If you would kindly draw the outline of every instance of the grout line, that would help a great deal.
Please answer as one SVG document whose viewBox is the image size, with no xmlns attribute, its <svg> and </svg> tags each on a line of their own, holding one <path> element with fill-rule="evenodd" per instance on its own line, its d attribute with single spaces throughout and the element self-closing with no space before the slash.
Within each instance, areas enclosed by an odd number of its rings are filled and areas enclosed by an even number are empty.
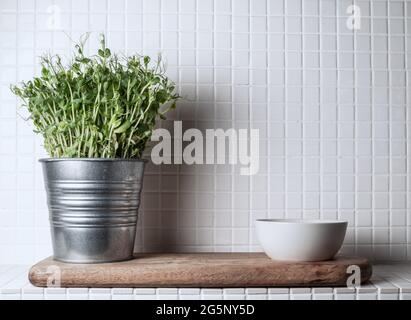
<svg viewBox="0 0 411 320">
<path fill-rule="evenodd" d="M 107 9 L 106 15 L 105 18 L 105 31 L 104 29 L 106 39 L 106 43 L 108 43 L 109 39 L 108 33 L 109 25 L 109 19 L 110 5 L 110 1 L 108 0 L 103 0 L 105 1 L 105 5 Z M 70 31 L 72 30 L 72 26 L 71 24 Z"/>
<path fill-rule="evenodd" d="M 370 161 L 371 169 L 371 213 L 372 211 L 371 218 L 371 228 L 372 232 L 371 237 L 371 253 L 374 258 L 376 254 L 376 250 L 374 241 L 374 237 L 375 231 L 374 233 L 375 217 L 375 195 L 374 186 L 375 182 L 374 173 L 374 138 L 373 129 L 374 131 L 373 122 L 373 90 L 374 84 L 373 63 L 374 63 L 373 59 L 373 55 L 374 45 L 373 36 L 370 36 L 370 75 L 371 87 L 369 92 L 371 105 L 370 110 L 371 117 L 370 121 L 371 137 L 370 136 L 371 144 L 371 163 Z M 370 1 L 370 15 L 373 16 L 374 7 Z M 370 29 L 372 34 L 373 27 L 373 23 L 374 19 L 372 17 L 370 20 Z"/>
<path fill-rule="evenodd" d="M 319 98 L 319 102 L 318 100 L 319 106 L 319 132 L 320 148 L 319 153 L 320 151 L 319 158 L 319 192 L 320 196 L 319 197 L 320 219 L 324 218 L 324 209 L 323 205 L 324 193 L 324 182 L 323 184 L 324 176 L 324 161 L 323 134 L 323 116 L 320 108 L 322 104 L 322 89 L 321 91 L 322 86 L 323 78 L 321 70 L 321 59 L 319 59 L 320 63 L 319 64 L 319 69 L 318 73 L 319 79 L 319 92 L 318 90 Z M 319 1 L 318 23 L 319 51 L 319 56 L 323 49 L 323 42 L 321 37 L 323 30 L 321 21 L 320 8 L 321 4 Z"/>
<path fill-rule="evenodd" d="M 89 1 L 87 1 L 87 24 L 88 32 L 92 33 L 91 28 L 91 17 L 90 13 L 92 12 L 91 6 L 91 2 Z M 86 47 L 86 49 L 89 55 L 91 54 L 91 47 L 90 42 L 87 42 Z"/>
<path fill-rule="evenodd" d="M 353 37 L 353 54 L 352 52 L 353 58 L 353 71 L 352 69 L 353 77 L 353 86 L 352 91 L 354 100 L 353 103 L 354 107 L 353 118 L 353 138 L 352 142 L 353 152 L 353 165 L 354 173 L 353 177 L 354 187 L 354 193 L 355 215 L 357 215 L 361 212 L 357 208 L 358 185 L 357 178 L 360 176 L 358 168 L 357 143 L 358 141 L 356 137 L 357 129 L 356 131 L 358 100 L 358 94 L 356 78 L 356 62 L 357 64 L 356 55 L 356 31 L 353 27 L 352 33 Z M 355 232 L 356 246 L 356 251 L 358 244 L 357 242 L 359 237 L 358 233 L 362 229 L 356 228 Z M 357 0 L 353 0 L 353 4 L 357 6 Z M 372 211 L 371 213 L 371 226 L 372 224 Z"/>
<path fill-rule="evenodd" d="M 158 231 L 158 230 L 162 231 L 163 229 L 163 213 L 164 215 L 163 208 L 163 166 L 161 165 L 159 166 L 158 183 L 158 191 L 159 189 L 158 195 L 159 205 L 158 214 L 159 226 L 154 230 Z M 163 33 L 162 24 L 162 5 L 163 1 L 159 1 L 159 13 L 160 17 L 159 22 L 160 23 L 159 30 L 160 28 L 159 36 L 160 52 L 162 51 L 163 47 L 163 42 L 162 31 Z M 163 240 L 164 234 L 164 232 L 159 232 L 159 233 L 155 235 L 158 236 L 158 241 L 162 244 L 164 244 Z M 160 119 L 160 125 L 164 124 L 164 120 Z M 179 189 L 177 189 L 177 199 L 179 195 Z"/>
<path fill-rule="evenodd" d="M 3 14 L 13 14 L 17 12 L 16 10 L 12 9 L 11 10 L 7 9 L 3 9 Z M 288 14 L 285 16 L 293 18 L 297 17 L 301 17 L 301 14 Z M 326 18 L 336 18 L 336 15 L 324 14 L 320 14 Z M 312 18 L 318 17 L 318 14 L 314 15 L 315 14 L 305 14 L 306 17 Z M 281 17 L 284 15 L 282 14 L 270 13 L 270 16 L 275 17 Z M 246 17 L 249 15 L 244 13 L 240 12 L 235 15 L 242 17 Z M 252 14 L 251 17 L 264 17 L 266 14 Z M 213 11 L 202 11 L 201 14 L 213 14 Z M 375 18 L 384 18 L 388 17 L 385 15 L 375 15 Z M 93 13 L 100 14 L 106 13 L 102 10 L 97 10 Z M 167 14 L 178 14 L 179 11 L 168 11 Z M 28 10 L 28 9 L 23 12 L 26 13 L 34 13 L 36 10 Z M 216 13 L 216 15 L 227 15 L 228 11 L 221 13 Z M 402 20 L 402 17 L 394 16 L 393 19 L 396 20 Z M 187 11 L 183 14 L 191 14 L 195 13 L 195 11 Z M 372 17 L 369 15 L 362 15 L 362 17 L 367 18 Z M 66 13 L 70 11 L 62 10 L 62 13 Z M 375 0 L 378 2 L 385 2 L 382 0 Z M 401 2 L 401 0 L 391 0 L 397 2 Z M 40 11 L 38 12 L 45 13 L 44 11 Z M 78 13 L 78 11 L 74 11 L 72 12 Z"/>
<path fill-rule="evenodd" d="M 248 94 L 248 131 L 251 132 L 252 124 L 251 125 L 252 119 L 251 105 L 252 101 L 251 96 L 252 91 L 251 89 L 250 82 L 252 74 L 251 70 L 252 68 L 251 52 L 252 42 L 251 40 L 252 36 L 252 13 L 251 15 L 252 8 L 251 3 L 252 5 L 252 0 L 247 0 L 249 12 L 248 13 L 248 31 L 249 35 L 248 40 L 248 88 L 247 86 Z M 252 196 L 251 198 L 252 191 L 252 187 L 251 176 L 247 176 L 249 189 L 248 197 L 249 219 L 249 251 L 252 252 L 254 247 L 253 240 L 253 217 L 254 217 L 252 209 Z"/>
<path fill-rule="evenodd" d="M 372 201 L 371 208 L 373 213 L 372 224 L 372 236 L 371 234 L 373 257 L 377 256 L 379 254 L 376 252 L 375 239 L 375 209 L 375 198 L 376 194 L 375 187 L 375 159 L 374 152 L 375 154 L 374 141 L 374 123 L 373 119 L 374 115 L 373 109 L 374 101 L 374 96 L 373 96 L 375 85 L 375 76 L 373 67 L 374 65 L 374 36 L 372 35 L 370 37 L 370 73 L 371 88 L 370 89 L 370 111 L 371 141 L 371 156 L 372 154 L 371 163 L 371 183 Z M 374 9 L 374 5 L 370 1 L 370 16 L 371 14 L 370 23 L 370 33 L 372 34 L 374 27 L 373 26 L 374 19 L 373 17 Z"/>
<path fill-rule="evenodd" d="M 128 25 L 128 0 L 124 0 L 124 25 L 123 23 L 124 31 L 124 50 L 125 56 L 127 56 L 129 55 L 128 32 L 129 34 Z M 90 6 L 90 0 L 89 2 L 89 8 Z M 160 4 L 161 6 L 161 1 Z M 161 19 L 160 22 L 161 24 Z M 161 25 L 160 28 L 161 30 Z M 89 28 L 90 30 L 90 27 Z"/>
<path fill-rule="evenodd" d="M 305 11 L 304 1 L 300 1 L 302 15 L 301 20 L 301 27 L 300 31 L 301 33 L 300 37 L 301 45 L 301 54 L 300 52 L 301 66 L 300 80 L 301 86 L 301 99 L 300 103 L 301 107 L 301 122 L 300 126 L 301 130 L 301 158 L 300 162 L 301 168 L 301 178 L 300 182 L 302 187 L 301 188 L 301 207 L 303 214 L 302 218 L 305 218 L 308 210 L 311 218 L 312 209 L 309 205 L 307 209 L 305 202 L 307 192 L 305 184 L 306 180 L 305 174 L 306 176 L 305 160 L 313 157 L 306 154 L 305 132 L 306 124 L 305 120 L 306 116 L 305 107 L 305 97 L 306 93 L 305 86 L 304 54 L 305 50 L 304 25 L 305 20 L 304 17 L 304 9 Z M 312 194 L 311 190 L 309 193 Z"/>
<path fill-rule="evenodd" d="M 288 106 L 288 89 L 287 85 L 288 79 L 288 74 L 287 70 L 288 64 L 287 55 L 288 47 L 287 42 L 288 36 L 287 29 L 288 31 L 286 20 L 285 18 L 287 10 L 287 0 L 283 0 L 283 7 L 284 13 L 283 11 L 284 20 L 283 18 L 284 28 L 284 51 L 283 55 L 284 63 L 284 86 L 283 90 L 284 98 L 284 135 L 285 139 L 283 140 L 284 152 L 284 186 L 285 186 L 284 190 L 283 199 L 284 203 L 283 208 L 284 206 L 283 218 L 286 218 L 288 215 L 288 160 L 287 162 L 288 154 L 288 147 L 287 143 L 288 131 L 288 114 L 287 110 Z"/>
<path fill-rule="evenodd" d="M 354 166 L 354 173 L 353 178 L 354 182 L 353 197 L 353 209 L 355 220 L 355 225 L 353 234 L 355 247 L 355 254 L 358 254 L 358 229 L 359 231 L 358 222 L 358 218 L 361 211 L 358 207 L 357 195 L 356 190 L 357 186 L 356 181 L 356 174 L 357 176 L 356 165 L 355 150 L 354 148 L 354 153 L 352 163 Z M 337 151 L 339 156 L 337 160 L 338 175 L 340 178 L 340 172 L 339 174 L 340 166 L 340 157 L 345 157 L 340 155 L 339 148 Z M 337 51 L 337 64 L 338 76 L 340 73 L 339 65 L 340 65 L 339 53 Z M 354 108 L 354 125 L 355 123 L 355 117 L 356 105 L 355 103 L 356 101 L 354 96 L 354 101 L 352 101 Z M 340 77 L 337 77 L 337 81 L 338 93 L 341 88 L 340 85 Z M 338 141 L 340 141 L 340 129 L 339 131 L 340 126 L 338 124 L 337 129 L 337 133 Z M 355 64 L 355 50 L 352 51 L 353 56 L 353 60 Z M 353 29 L 352 31 L 353 39 L 355 43 L 355 35 Z M 338 111 L 342 107 L 340 103 L 338 105 Z M 337 23 L 337 28 L 340 32 L 338 21 Z M 352 0 L 352 4 L 355 5 L 355 0 Z M 340 102 L 338 95 L 337 97 L 337 101 Z M 355 143 L 353 147 L 355 148 Z M 348 176 L 348 174 L 345 175 Z"/>
<path fill-rule="evenodd" d="M 234 9 L 233 4 L 235 0 L 230 0 L 230 10 L 231 8 L 230 17 L 231 21 L 230 22 L 230 28 L 231 28 L 230 32 L 231 50 L 231 120 L 232 128 L 236 128 L 236 124 L 234 116 L 235 110 L 234 105 L 234 87 L 235 89 L 234 80 L 235 74 L 234 69 L 235 71 L 234 54 L 234 18 L 233 20 L 234 13 Z M 234 196 L 234 184 L 235 166 L 231 164 L 231 187 L 230 185 L 231 191 L 231 247 L 231 251 L 234 251 L 235 241 L 234 233 L 235 229 L 235 214 L 234 203 L 235 205 Z M 217 181 L 214 181 L 215 186 Z M 241 143 L 239 139 L 239 143 Z"/>
<path fill-rule="evenodd" d="M 336 86 L 335 90 L 336 98 L 336 138 L 336 153 L 337 153 L 335 161 L 336 161 L 336 173 L 337 191 L 336 195 L 337 205 L 337 219 L 340 220 L 341 218 L 341 205 L 340 200 L 341 202 L 340 191 L 340 184 L 341 178 L 339 172 L 339 160 L 340 156 L 339 147 L 339 132 L 338 128 L 339 122 L 339 113 L 340 107 L 339 102 L 339 68 L 338 70 L 339 62 L 339 42 L 340 36 L 339 19 L 340 15 L 338 11 L 338 1 L 334 1 L 335 5 L 335 10 L 337 19 L 335 20 L 336 26 L 336 39 L 335 37 L 336 45 Z M 321 1 L 319 6 L 319 10 L 321 14 Z M 320 64 L 322 64 L 322 60 L 320 57 Z M 355 231 L 354 233 L 354 244 L 355 242 Z M 321 19 L 324 18 L 320 15 Z M 353 222 L 356 224 L 356 221 Z"/>
<path fill-rule="evenodd" d="M 216 129 L 216 101 L 215 103 L 217 97 L 216 90 L 216 50 L 216 21 L 215 16 L 216 0 L 212 0 L 213 4 L 213 15 L 212 20 L 213 18 L 212 34 L 213 42 L 212 46 L 213 54 L 213 66 L 212 64 L 213 72 L 213 86 L 212 84 L 213 90 L 213 102 L 214 100 L 213 107 L 214 129 Z M 217 190 L 215 182 L 213 188 L 213 244 L 213 251 L 216 251 L 216 237 L 217 233 L 216 214 L 216 200 Z M 214 180 L 217 174 L 217 169 L 218 163 L 213 166 Z M 213 156 L 215 160 L 218 156 L 218 154 Z"/>
<path fill-rule="evenodd" d="M 180 177 L 182 165 L 178 163 L 176 173 L 177 187 L 176 194 L 176 211 L 175 215 L 176 221 L 176 233 L 177 231 L 175 242 L 175 246 L 178 247 L 180 242 L 180 207 L 181 203 L 180 198 L 180 191 L 181 181 Z M 178 14 L 177 21 L 177 26 L 179 31 L 177 33 L 177 67 L 181 66 L 181 33 L 180 29 L 181 21 L 181 16 L 182 15 Z M 180 93 L 181 93 L 182 84 L 181 81 L 181 76 L 178 68 L 176 74 L 177 78 L 176 84 Z M 180 108 L 176 108 L 176 117 L 175 121 L 180 121 L 181 115 Z M 180 13 L 181 4 L 180 0 L 177 0 L 176 5 L 177 3 L 177 12 Z M 163 173 L 163 168 L 161 165 L 160 170 L 160 175 L 164 174 Z M 172 139 L 173 143 L 173 149 L 175 153 L 174 146 L 174 139 Z M 163 194 L 163 190 L 161 190 L 162 195 Z M 144 47 L 144 41 L 143 44 Z M 173 125 L 174 126 L 174 121 Z"/>
<path fill-rule="evenodd" d="M 36 1 L 34 4 L 34 15 L 33 38 L 33 50 L 34 54 L 33 61 L 33 70 L 35 74 L 37 67 L 37 34 L 36 29 L 37 31 L 38 17 L 37 19 L 38 13 L 38 4 Z M 35 228 L 34 229 L 34 235 L 35 239 L 34 240 L 37 245 L 36 241 L 39 231 L 37 226 L 38 220 L 38 215 L 39 213 L 37 204 L 36 206 L 37 198 L 35 196 L 33 201 L 34 207 L 34 218 L 33 220 Z M 19 23 L 18 24 L 19 19 L 19 15 L 17 15 L 16 47 L 18 51 L 18 37 L 20 32 Z M 33 137 L 32 141 L 34 153 L 36 154 L 36 150 L 38 149 L 36 145 L 36 137 Z M 39 177 L 36 178 L 35 169 L 36 165 L 34 160 L 33 167 L 33 174 L 34 178 L 33 182 L 36 186 L 36 180 Z M 38 248 L 38 244 L 35 248 L 34 258 L 36 258 Z M 16 107 L 16 134 L 17 132 L 17 119 L 18 113 Z M 21 3 L 17 0 L 17 12 L 19 12 L 19 4 Z M 16 181 L 16 187 L 17 185 L 17 172 L 15 177 Z M 16 67 L 16 74 L 18 77 L 18 72 Z M 16 144 L 17 142 L 17 136 L 16 138 Z M 35 193 L 37 192 L 37 187 Z M 16 150 L 17 153 L 17 147 Z"/>
<path fill-rule="evenodd" d="M 393 253 L 392 242 L 392 234 L 391 230 L 392 226 L 392 206 L 393 208 L 392 189 L 391 174 L 392 170 L 391 167 L 392 163 L 391 159 L 392 155 L 391 136 L 391 118 L 392 104 L 391 85 L 392 81 L 391 72 L 391 63 L 390 50 L 391 46 L 390 41 L 390 6 L 388 1 L 384 4 L 386 5 L 387 15 L 386 23 L 387 29 L 387 48 L 388 52 L 387 57 L 387 64 L 388 84 L 388 88 L 386 88 L 388 96 L 388 158 L 388 163 L 389 189 L 388 193 L 389 203 L 389 216 L 388 239 L 388 243 L 389 247 L 390 257 L 391 258 Z"/>
<path fill-rule="evenodd" d="M 196 10 L 195 19 L 195 45 L 196 49 L 195 56 L 195 69 L 196 88 L 195 93 L 196 95 L 195 99 L 196 99 L 194 108 L 195 108 L 194 115 L 195 113 L 194 127 L 198 129 L 198 120 L 197 113 L 199 109 L 199 105 L 200 103 L 199 99 L 200 91 L 199 87 L 200 82 L 198 68 L 198 63 L 199 59 L 198 54 L 198 49 L 199 45 L 198 38 L 199 23 L 198 6 L 198 2 L 199 0 L 195 0 L 195 6 Z M 199 223 L 199 202 L 198 195 L 196 192 L 195 197 L 195 207 L 196 209 L 194 214 L 195 226 L 195 244 L 199 246 L 200 245 L 199 236 L 199 232 L 200 228 L 198 227 Z M 194 178 L 196 191 L 197 191 L 198 185 L 199 175 L 199 171 L 198 166 L 196 163 L 195 173 L 196 173 Z M 213 179 L 215 186 L 215 175 Z M 204 156 L 203 159 L 204 162 Z M 202 164 L 207 165 L 208 164 Z"/>
<path fill-rule="evenodd" d="M 140 221 L 141 229 L 140 227 L 141 237 L 141 241 L 140 248 L 139 248 L 141 252 L 145 252 L 146 251 L 145 234 L 145 226 L 144 228 L 145 222 L 145 214 L 140 214 L 139 212 L 138 220 Z M 141 31 L 142 29 L 141 36 L 141 54 L 144 55 L 144 5 L 144 1 L 141 1 L 140 5 L 141 13 Z M 107 1 L 107 9 L 109 0 L 105 0 Z M 161 197 L 161 190 L 160 192 L 159 191 Z M 109 23 L 105 24 L 108 25 L 108 24 Z"/>
<path fill-rule="evenodd" d="M 405 150 L 405 165 L 406 191 L 405 189 L 406 197 L 406 245 L 406 259 L 411 259 L 411 247 L 408 242 L 411 237 L 410 230 L 410 222 L 409 202 L 410 198 L 409 194 L 410 186 L 410 180 L 409 178 L 410 174 L 409 170 L 410 170 L 408 161 L 409 149 L 410 148 L 408 143 L 409 121 L 408 119 L 410 115 L 409 111 L 407 109 L 408 104 L 410 100 L 408 89 L 409 84 L 408 67 L 409 60 L 408 59 L 408 36 L 409 35 L 405 34 L 404 39 L 404 48 L 405 52 L 404 56 L 405 60 L 405 119 L 405 141 L 406 145 Z M 403 5 L 404 13 L 404 33 L 406 33 L 408 29 L 408 21 L 407 16 L 408 8 L 409 4 L 407 0 L 404 0 L 404 7 Z"/>
<path fill-rule="evenodd" d="M 272 173 L 271 168 L 271 161 L 269 160 L 271 156 L 271 147 L 270 140 L 271 134 L 270 129 L 272 125 L 270 102 L 271 100 L 271 96 L 269 88 L 270 79 L 270 75 L 269 68 L 270 70 L 269 53 L 269 48 L 270 44 L 269 42 L 270 20 L 268 17 L 270 2 L 271 1 L 267 0 L 265 2 L 267 16 L 266 17 L 266 33 L 265 37 L 266 45 L 266 56 L 265 54 L 266 62 L 266 70 L 265 74 L 266 80 L 265 84 L 266 88 L 266 137 L 265 136 L 266 144 L 266 181 L 267 190 L 266 195 L 266 211 L 265 218 L 269 218 L 272 217 L 271 198 L 271 187 L 270 178 Z"/>
</svg>

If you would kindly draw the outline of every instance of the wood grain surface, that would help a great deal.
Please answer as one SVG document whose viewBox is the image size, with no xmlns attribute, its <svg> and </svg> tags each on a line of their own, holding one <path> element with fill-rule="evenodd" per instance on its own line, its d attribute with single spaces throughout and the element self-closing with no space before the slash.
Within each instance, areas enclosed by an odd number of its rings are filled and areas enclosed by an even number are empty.
<svg viewBox="0 0 411 320">
<path fill-rule="evenodd" d="M 278 287 L 317 286 L 345 286 L 348 277 L 347 268 L 351 265 L 357 265 L 361 271 L 361 282 L 365 282 L 371 277 L 372 268 L 367 259 L 355 257 L 337 257 L 333 260 L 318 262 L 293 262 L 273 261 L 263 253 L 160 253 L 156 254 L 137 254 L 133 260 L 121 262 L 102 264 L 71 264 L 54 261 L 51 257 L 38 263 L 31 268 L 29 274 L 30 281 L 33 285 L 42 287 L 57 285 L 59 280 L 61 287 L 221 287 Z"/>
</svg>

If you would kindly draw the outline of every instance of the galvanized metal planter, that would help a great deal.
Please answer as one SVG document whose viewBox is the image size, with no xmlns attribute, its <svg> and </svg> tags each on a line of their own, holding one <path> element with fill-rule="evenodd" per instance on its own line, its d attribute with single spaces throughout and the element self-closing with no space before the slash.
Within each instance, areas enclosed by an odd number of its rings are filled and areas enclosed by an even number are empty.
<svg viewBox="0 0 411 320">
<path fill-rule="evenodd" d="M 81 158 L 67 159 L 41 159 L 48 200 L 53 248 L 55 260 L 73 263 L 100 263 L 127 260 L 133 258 L 133 253 L 145 162 L 144 160 L 124 159 L 85 159 Z"/>
</svg>

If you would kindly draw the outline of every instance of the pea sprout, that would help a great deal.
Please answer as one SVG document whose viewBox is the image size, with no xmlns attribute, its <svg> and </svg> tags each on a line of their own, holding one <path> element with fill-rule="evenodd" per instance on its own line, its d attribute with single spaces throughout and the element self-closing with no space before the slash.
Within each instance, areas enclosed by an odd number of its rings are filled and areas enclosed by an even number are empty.
<svg viewBox="0 0 411 320">
<path fill-rule="evenodd" d="M 164 66 L 160 57 L 153 66 L 150 57 L 135 55 L 121 58 L 106 47 L 105 37 L 101 34 L 99 54 L 87 57 L 84 52 L 85 40 L 76 45 L 74 55 L 69 63 L 65 65 L 61 56 L 45 55 L 41 57 L 41 75 L 19 85 L 11 85 L 12 92 L 22 100 L 22 106 L 27 108 L 36 131 L 44 137 L 44 147 L 51 157 L 84 158 L 141 158 L 147 143 L 150 138 L 158 117 L 165 119 L 165 114 L 176 107 L 176 102 L 180 97 L 175 92 L 175 85 L 165 75 Z"/>
</svg>

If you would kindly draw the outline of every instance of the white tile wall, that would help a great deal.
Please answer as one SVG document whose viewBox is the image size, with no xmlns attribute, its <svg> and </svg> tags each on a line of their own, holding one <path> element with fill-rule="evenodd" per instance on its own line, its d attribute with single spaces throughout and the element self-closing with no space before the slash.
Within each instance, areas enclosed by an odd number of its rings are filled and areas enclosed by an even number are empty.
<svg viewBox="0 0 411 320">
<path fill-rule="evenodd" d="M 411 259 L 410 161 L 407 157 L 411 147 L 408 143 L 411 133 L 409 105 L 411 3 L 407 1 L 361 0 L 355 2 L 361 12 L 361 29 L 351 31 L 347 26 L 349 0 L 290 0 L 286 1 L 246 0 L 0 0 L 0 262 L 29 263 L 50 253 L 47 213 L 38 158 L 44 155 L 40 139 L 32 134 L 29 123 L 23 120 L 24 110 L 16 111 L 16 101 L 9 91 L 9 84 L 32 76 L 38 69 L 36 56 L 46 51 L 67 54 L 71 49 L 70 37 L 74 39 L 91 30 L 90 50 L 94 51 L 98 33 L 102 31 L 107 34 L 111 47 L 119 51 L 155 55 L 161 51 L 168 62 L 168 72 L 186 98 L 169 120 L 161 126 L 170 127 L 175 119 L 184 120 L 184 127 L 209 128 L 260 128 L 261 161 L 259 174 L 251 177 L 239 176 L 239 168 L 226 165 L 206 166 L 149 165 L 146 175 L 137 250 L 239 251 L 259 250 L 253 227 L 254 218 L 266 217 L 340 218 L 349 220 L 350 224 L 344 250 L 379 259 Z M 316 298 L 321 294 L 299 293 L 291 296 Z M 281 293 L 268 293 L 268 297 L 282 297 Z M 53 26 L 53 13 L 59 14 Z"/>
</svg>

